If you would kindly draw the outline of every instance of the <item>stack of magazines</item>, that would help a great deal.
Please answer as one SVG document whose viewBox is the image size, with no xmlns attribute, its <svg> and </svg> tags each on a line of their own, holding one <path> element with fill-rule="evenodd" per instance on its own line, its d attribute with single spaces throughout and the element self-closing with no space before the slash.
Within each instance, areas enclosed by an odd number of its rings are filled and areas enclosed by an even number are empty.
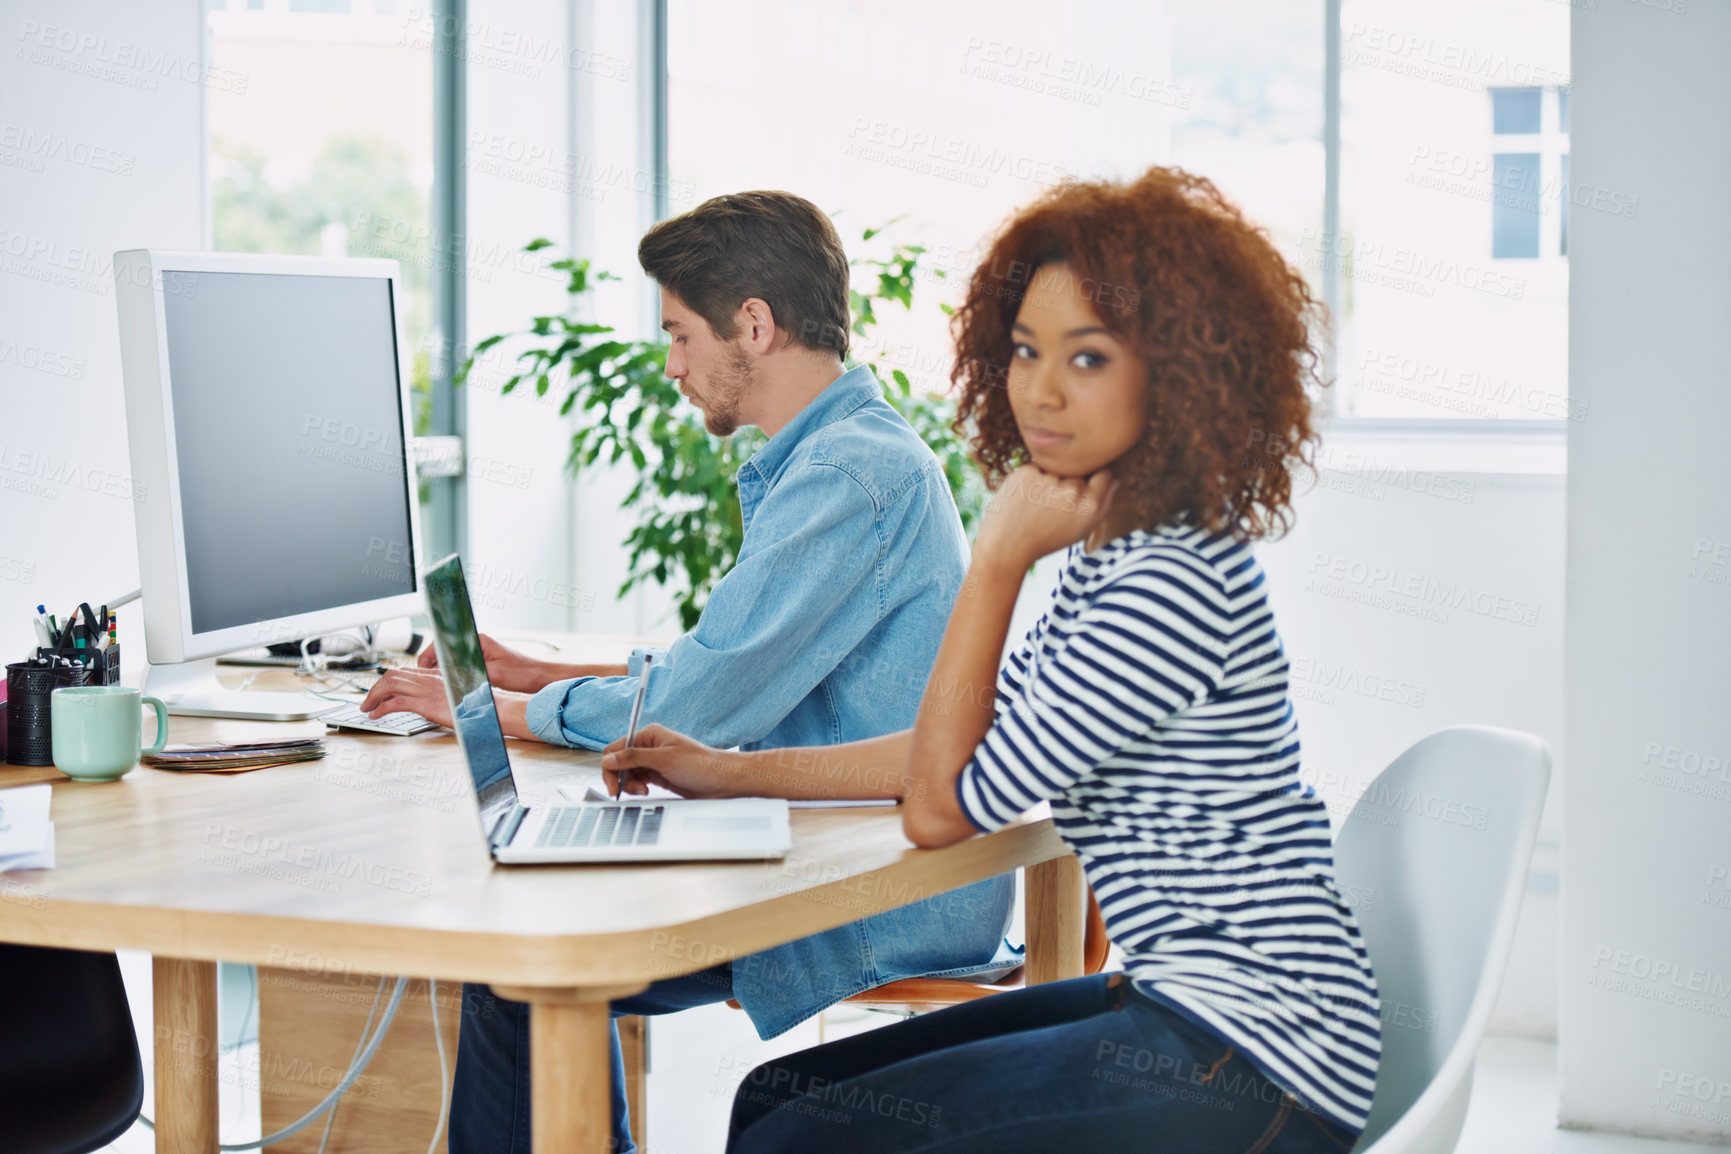
<svg viewBox="0 0 1731 1154">
<path fill-rule="evenodd" d="M 235 773 L 271 766 L 321 758 L 326 752 L 323 738 L 310 737 L 270 742 L 222 744 L 183 744 L 166 746 L 161 752 L 144 756 L 143 763 L 164 769 L 197 772 Z"/>
</svg>

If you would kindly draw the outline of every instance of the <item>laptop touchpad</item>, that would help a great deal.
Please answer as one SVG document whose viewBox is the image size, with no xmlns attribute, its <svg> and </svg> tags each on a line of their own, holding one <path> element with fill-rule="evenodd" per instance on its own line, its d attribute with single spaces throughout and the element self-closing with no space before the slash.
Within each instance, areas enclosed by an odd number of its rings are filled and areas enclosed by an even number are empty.
<svg viewBox="0 0 1731 1154">
<path fill-rule="evenodd" d="M 693 815 L 683 819 L 682 827 L 689 832 L 714 833 L 749 833 L 769 830 L 771 822 L 767 815 Z"/>
</svg>

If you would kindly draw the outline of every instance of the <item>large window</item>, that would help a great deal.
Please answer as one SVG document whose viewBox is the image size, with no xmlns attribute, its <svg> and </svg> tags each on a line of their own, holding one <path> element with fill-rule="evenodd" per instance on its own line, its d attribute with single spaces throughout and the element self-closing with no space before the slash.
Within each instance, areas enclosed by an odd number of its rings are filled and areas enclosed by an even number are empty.
<svg viewBox="0 0 1731 1154">
<path fill-rule="evenodd" d="M 433 173 L 433 52 L 425 4 L 417 10 L 391 0 L 207 0 L 211 61 L 245 82 L 208 92 L 211 247 L 225 251 L 388 257 L 400 260 L 407 298 L 404 308 L 418 433 L 425 433 L 430 414 L 431 278 L 433 271 L 429 207 Z"/>
<path fill-rule="evenodd" d="M 931 275 L 915 291 L 915 315 L 888 317 L 879 349 L 922 387 L 947 389 L 951 347 L 939 302 L 953 301 L 980 254 L 981 241 L 1006 215 L 1070 173 L 1128 175 L 1169 158 L 1172 127 L 1196 96 L 1171 74 L 1171 23 L 1158 3 L 1082 4 L 1061 12 L 1023 0 L 955 0 L 941 4 L 845 0 L 815 4 L 799 0 L 757 0 L 735 4 L 669 0 L 668 115 L 671 211 L 720 192 L 778 187 L 800 193 L 832 213 L 853 255 L 871 255 L 860 232 L 896 220 L 890 236 L 926 244 Z"/>
<path fill-rule="evenodd" d="M 1566 393 L 1568 7 L 1475 1 L 1394 9 L 1360 0 L 1141 0 L 1077 6 L 1055 21 L 1047 5 L 974 1 L 942 4 L 752 0 L 726 5 L 669 0 L 669 160 L 677 211 L 692 199 L 750 187 L 787 187 L 835 212 L 852 249 L 861 228 L 897 218 L 899 234 L 925 243 L 950 279 L 932 283 L 919 316 L 891 331 L 921 380 L 934 390 L 946 384 L 950 353 L 937 302 L 953 299 L 983 237 L 1009 212 L 1067 174 L 1125 176 L 1153 163 L 1176 163 L 1210 177 L 1266 227 L 1335 311 L 1325 344 L 1337 379 L 1327 404 L 1336 417 L 1563 420 L 1571 416 Z M 1329 61 L 1327 19 L 1337 12 L 1339 57 Z"/>
<path fill-rule="evenodd" d="M 1567 269 L 1562 247 L 1569 7 L 1546 4 L 1512 6 L 1490 0 L 1392 7 L 1361 0 L 1345 0 L 1341 16 L 1340 229 L 1305 244 L 1306 258 L 1339 276 L 1337 415 L 1360 417 L 1560 420 L 1572 417 L 1567 395 Z"/>
<path fill-rule="evenodd" d="M 1293 256 L 1325 227 L 1325 38 L 1321 4 L 1271 0 L 1176 0 L 1170 5 L 1174 80 L 1191 98 L 1176 116 L 1169 161 L 1213 180 Z M 1297 261 L 1320 296 L 1324 280 L 1319 263 Z"/>
</svg>

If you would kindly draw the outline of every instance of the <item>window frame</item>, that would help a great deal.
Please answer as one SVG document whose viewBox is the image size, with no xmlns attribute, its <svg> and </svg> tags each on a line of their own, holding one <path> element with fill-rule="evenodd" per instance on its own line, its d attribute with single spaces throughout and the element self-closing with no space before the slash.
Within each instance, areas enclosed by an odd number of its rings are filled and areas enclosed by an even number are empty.
<svg viewBox="0 0 1731 1154">
<path fill-rule="evenodd" d="M 1523 438 L 1567 447 L 1569 421 L 1504 418 L 1347 417 L 1336 416 L 1331 389 L 1320 399 L 1318 428 L 1323 436 L 1386 437 L 1399 441 L 1416 442 L 1433 447 L 1478 445 L 1488 437 L 1511 441 Z M 1324 145 L 1325 181 L 1323 235 L 1338 235 L 1340 217 L 1341 109 L 1341 0 L 1325 0 Z M 1338 262 L 1323 262 L 1322 297 L 1331 319 L 1338 316 L 1342 273 Z M 1339 346 L 1338 327 L 1330 322 L 1320 340 L 1322 363 L 1330 381 L 1337 373 Z M 1541 86 L 1541 120 L 1539 138 L 1545 136 L 1545 86 Z M 1539 260 L 1546 256 L 1547 233 L 1541 226 Z M 1564 469 L 1542 468 L 1532 470 L 1542 474 L 1567 473 Z M 1525 135 L 1507 137 L 1511 142 L 1533 138 Z M 1545 151 L 1541 147 L 1541 186 Z M 1558 85 L 1556 91 L 1566 93 L 1567 85 Z M 1564 106 L 1558 103 L 1559 124 Z M 1565 247 L 1557 255 L 1567 260 Z M 1567 137 L 1565 127 L 1554 131 Z"/>
<path fill-rule="evenodd" d="M 432 0 L 434 75 L 434 178 L 429 214 L 434 236 L 466 236 L 467 0 Z M 466 395 L 453 382 L 462 357 L 467 311 L 466 259 L 459 245 L 445 260 L 434 262 L 431 280 L 433 341 L 429 438 L 450 438 L 444 443 L 462 446 L 467 426 Z M 467 519 L 466 470 L 461 467 L 461 448 L 457 469 L 427 478 L 428 500 L 422 516 L 423 536 L 428 561 L 467 550 Z"/>
</svg>

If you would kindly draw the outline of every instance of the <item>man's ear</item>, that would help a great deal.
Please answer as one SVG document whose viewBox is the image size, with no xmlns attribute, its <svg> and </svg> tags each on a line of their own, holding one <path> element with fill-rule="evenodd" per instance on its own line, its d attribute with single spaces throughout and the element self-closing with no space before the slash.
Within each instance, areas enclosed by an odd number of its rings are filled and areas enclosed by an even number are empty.
<svg viewBox="0 0 1731 1154">
<path fill-rule="evenodd" d="M 766 355 L 778 344 L 778 331 L 772 310 L 765 300 L 753 297 L 743 301 L 736 317 L 736 326 L 741 340 L 759 355 Z"/>
</svg>

